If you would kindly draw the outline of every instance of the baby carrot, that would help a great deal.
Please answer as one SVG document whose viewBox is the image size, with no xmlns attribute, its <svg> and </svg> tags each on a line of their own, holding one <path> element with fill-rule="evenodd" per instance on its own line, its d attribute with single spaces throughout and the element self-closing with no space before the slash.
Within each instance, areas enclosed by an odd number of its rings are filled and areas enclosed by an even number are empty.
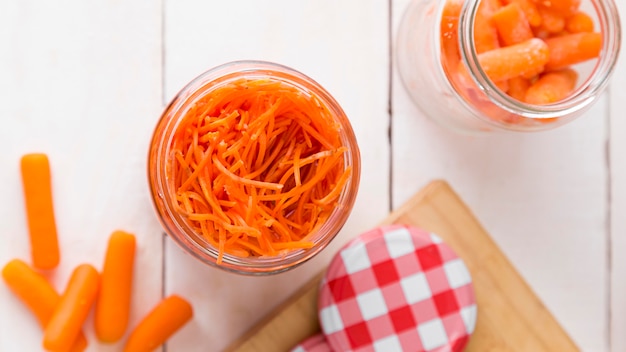
<svg viewBox="0 0 626 352">
<path fill-rule="evenodd" d="M 531 0 L 511 0 L 507 3 L 517 3 L 520 7 L 524 13 L 531 27 L 539 27 L 541 24 L 541 16 L 535 3 Z"/>
<path fill-rule="evenodd" d="M 53 205 L 51 186 L 51 178 L 48 157 L 44 154 L 27 154 L 22 157 L 21 162 L 21 170 L 30 238 L 31 246 L 31 253 L 34 266 L 39 269 L 51 269 L 57 266 L 59 262 L 59 251 Z"/>
<path fill-rule="evenodd" d="M 561 14 L 550 9 L 545 7 L 539 6 L 539 12 L 542 18 L 541 28 L 550 33 L 558 33 L 564 30 L 565 26 L 565 18 Z"/>
<path fill-rule="evenodd" d="M 82 264 L 75 269 L 72 274 L 65 290 L 44 331 L 43 345 L 45 349 L 55 351 L 69 349 L 72 343 L 77 337 L 86 318 L 97 293 L 99 284 L 99 275 L 96 269 L 88 264 Z"/>
<path fill-rule="evenodd" d="M 119 231 L 115 231 L 110 238 L 101 277 L 101 283 L 96 304 L 94 321 L 96 334 L 102 342 L 115 342 L 123 336 L 127 326 L 129 314 L 136 242 L 134 235 Z"/>
<path fill-rule="evenodd" d="M 193 311 L 191 305 L 184 299 L 176 295 L 172 295 L 159 303 L 139 324 L 134 330 L 130 336 L 124 348 L 124 352 L 134 352 L 151 351 L 155 349 L 163 343 L 188 321 L 193 317 Z"/>
<path fill-rule="evenodd" d="M 560 14 L 561 16 L 566 17 L 571 15 L 575 13 L 578 9 L 580 5 L 581 0 L 534 0 L 534 2 L 542 6 Z"/>
<path fill-rule="evenodd" d="M 533 84 L 527 90 L 525 97 L 525 101 L 530 104 L 542 105 L 557 102 L 567 97 L 575 88 L 577 78 L 577 74 L 574 70 L 568 69 L 552 72 L 543 75 Z"/>
<path fill-rule="evenodd" d="M 581 33 L 585 32 L 589 33 L 594 31 L 594 23 L 592 18 L 587 14 L 579 10 L 578 12 L 571 16 L 566 19 L 565 29 L 570 33 Z"/>
<path fill-rule="evenodd" d="M 506 80 L 532 72 L 536 72 L 537 68 L 545 65 L 549 58 L 548 46 L 540 39 L 533 38 L 518 44 L 489 51 L 478 55 L 478 60 L 481 67 L 491 80 L 495 82 Z"/>
<path fill-rule="evenodd" d="M 42 328 L 46 327 L 60 299 L 59 295 L 44 277 L 22 261 L 18 259 L 14 259 L 5 265 L 2 271 L 3 278 L 7 285 L 22 301 L 31 311 L 37 318 Z M 87 346 L 87 341 L 83 333 L 79 332 L 78 336 L 68 351 L 83 351 Z"/>
<path fill-rule="evenodd" d="M 530 86 L 530 81 L 522 77 L 511 78 L 508 82 L 509 82 L 509 89 L 507 92 L 508 95 L 515 99 L 519 101 L 525 101 L 525 96 L 527 91 Z"/>
<path fill-rule="evenodd" d="M 491 18 L 496 8 L 494 8 L 498 5 L 486 0 L 481 0 L 474 21 L 474 39 L 475 49 L 478 54 L 498 48 L 499 46 L 498 34 L 496 28 L 493 23 Z"/>
<path fill-rule="evenodd" d="M 546 70 L 556 70 L 588 60 L 595 58 L 599 55 L 602 47 L 602 35 L 599 33 L 575 33 L 546 39 L 545 42 L 549 49 L 550 55 L 549 60 L 546 65 Z"/>
<path fill-rule="evenodd" d="M 527 40 L 533 38 L 533 33 L 531 30 L 530 25 L 526 17 L 519 4 L 515 3 L 512 3 L 501 8 L 492 15 L 492 20 L 504 45 L 507 46 L 517 44 Z"/>
</svg>

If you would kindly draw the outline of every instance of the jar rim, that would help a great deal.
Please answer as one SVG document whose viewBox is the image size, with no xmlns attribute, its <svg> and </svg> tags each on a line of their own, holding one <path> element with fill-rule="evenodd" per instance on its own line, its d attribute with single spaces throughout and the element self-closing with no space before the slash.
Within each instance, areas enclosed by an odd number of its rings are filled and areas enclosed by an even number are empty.
<svg viewBox="0 0 626 352">
<path fill-rule="evenodd" d="M 617 8 L 613 0 L 591 0 L 599 20 L 600 30 L 603 36 L 601 52 L 591 73 L 581 86 L 576 89 L 570 96 L 559 102 L 545 105 L 536 105 L 518 101 L 499 89 L 489 78 L 478 62 L 478 55 L 475 49 L 473 32 L 475 17 L 481 0 L 465 0 L 460 13 L 458 31 L 459 49 L 462 63 L 467 69 L 473 81 L 492 103 L 509 112 L 527 118 L 533 119 L 562 118 L 566 116 L 576 117 L 580 113 L 590 107 L 601 92 L 605 89 L 614 70 L 619 54 L 621 42 L 621 26 Z M 477 115 L 482 116 L 479 112 Z"/>
<path fill-rule="evenodd" d="M 257 275 L 276 274 L 293 268 L 312 258 L 329 244 L 346 222 L 355 201 L 360 177 L 360 156 L 355 134 L 345 113 L 336 100 L 317 82 L 300 72 L 286 66 L 272 62 L 253 60 L 242 60 L 229 62 L 209 69 L 192 80 L 177 93 L 164 110 L 153 135 L 150 146 L 148 170 L 152 199 L 164 229 L 178 245 L 204 263 L 229 271 L 242 274 Z M 344 167 L 352 166 L 352 175 L 344 186 L 337 201 L 339 205 L 332 212 L 327 220 L 313 230 L 311 239 L 314 243 L 313 248 L 293 250 L 270 257 L 250 257 L 246 258 L 224 253 L 222 264 L 217 264 L 218 250 L 188 226 L 185 220 L 172 206 L 171 190 L 168 184 L 165 169 L 172 137 L 181 119 L 192 105 L 213 90 L 237 79 L 262 77 L 277 80 L 293 87 L 302 92 L 316 96 L 328 108 L 333 118 L 340 126 L 339 132 L 342 143 L 348 147 L 344 160 Z"/>
</svg>

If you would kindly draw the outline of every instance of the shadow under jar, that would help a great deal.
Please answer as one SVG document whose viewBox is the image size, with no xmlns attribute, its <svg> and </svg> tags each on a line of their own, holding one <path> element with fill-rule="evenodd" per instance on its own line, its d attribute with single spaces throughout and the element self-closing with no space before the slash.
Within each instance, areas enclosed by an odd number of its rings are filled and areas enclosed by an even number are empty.
<svg viewBox="0 0 626 352">
<path fill-rule="evenodd" d="M 414 0 L 408 6 L 401 22 L 396 40 L 397 63 L 402 81 L 412 100 L 432 120 L 454 130 L 471 134 L 498 131 L 532 132 L 550 129 L 567 123 L 579 116 L 595 102 L 606 87 L 617 60 L 620 47 L 620 20 L 613 0 L 557 0 Z M 549 63 L 540 65 L 540 71 L 531 72 L 532 60 L 523 61 L 528 53 L 521 50 L 498 63 L 504 76 L 525 65 L 529 68 L 519 76 L 531 85 L 551 73 L 566 70 L 577 77 L 566 95 L 545 103 L 537 103 L 508 93 L 510 78 L 497 82 L 491 79 L 494 66 L 483 65 L 492 48 L 484 49 L 484 30 L 486 25 L 495 39 L 494 51 L 507 47 L 510 55 L 514 51 L 497 25 L 494 13 L 500 11 L 498 16 L 511 9 L 506 7 L 520 7 L 522 14 L 520 18 L 533 24 L 524 24 L 533 38 L 523 37 L 525 43 L 514 43 L 529 48 L 538 44 L 541 50 L 546 50 L 544 57 Z M 568 61 L 566 56 L 577 50 L 593 50 L 596 56 L 565 67 L 555 67 L 554 60 Z M 575 14 L 585 17 L 592 27 L 590 35 L 577 33 L 579 29 L 566 25 Z M 556 13 L 557 27 L 544 16 Z M 589 49 L 585 38 L 595 40 L 593 49 Z M 512 25 L 505 20 L 499 24 L 505 27 Z M 552 32 L 544 30 L 548 23 Z M 557 38 L 570 35 L 569 39 Z"/>
<path fill-rule="evenodd" d="M 259 61 L 236 61 L 219 66 L 202 74 L 182 89 L 166 108 L 155 129 L 149 150 L 148 175 L 152 198 L 161 223 L 168 234 L 180 247 L 204 263 L 232 272 L 251 275 L 275 274 L 294 268 L 316 255 L 327 246 L 345 224 L 355 201 L 360 175 L 360 157 L 355 135 L 345 114 L 333 97 L 317 83 L 303 74 L 282 65 Z"/>
</svg>

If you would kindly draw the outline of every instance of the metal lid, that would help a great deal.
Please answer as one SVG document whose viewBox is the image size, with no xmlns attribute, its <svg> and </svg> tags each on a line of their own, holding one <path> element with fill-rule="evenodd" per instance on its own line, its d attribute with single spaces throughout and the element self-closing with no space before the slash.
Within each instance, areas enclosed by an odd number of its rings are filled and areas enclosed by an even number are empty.
<svg viewBox="0 0 626 352">
<path fill-rule="evenodd" d="M 437 236 L 417 228 L 400 225 L 392 225 L 374 229 L 361 235 L 343 247 L 333 259 L 321 284 L 319 299 L 319 315 L 322 329 L 331 348 L 336 351 L 462 351 L 475 327 L 476 308 L 472 281 L 468 270 L 463 261 Z"/>
</svg>

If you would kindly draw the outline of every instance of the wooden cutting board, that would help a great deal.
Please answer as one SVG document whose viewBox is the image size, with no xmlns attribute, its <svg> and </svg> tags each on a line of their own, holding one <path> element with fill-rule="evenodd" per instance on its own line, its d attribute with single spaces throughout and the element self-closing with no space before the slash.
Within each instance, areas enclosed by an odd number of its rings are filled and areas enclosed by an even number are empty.
<svg viewBox="0 0 626 352">
<path fill-rule="evenodd" d="M 401 223 L 419 227 L 437 234 L 463 258 L 473 278 L 478 309 L 476 329 L 466 349 L 471 352 L 502 351 L 553 351 L 566 352 L 579 350 L 574 343 L 518 273 L 460 199 L 444 181 L 435 181 L 426 187 L 386 219 L 382 224 Z M 287 351 L 296 344 L 319 330 L 317 315 L 317 292 L 322 272 L 230 347 L 227 351 L 246 352 L 271 351 Z"/>
</svg>

